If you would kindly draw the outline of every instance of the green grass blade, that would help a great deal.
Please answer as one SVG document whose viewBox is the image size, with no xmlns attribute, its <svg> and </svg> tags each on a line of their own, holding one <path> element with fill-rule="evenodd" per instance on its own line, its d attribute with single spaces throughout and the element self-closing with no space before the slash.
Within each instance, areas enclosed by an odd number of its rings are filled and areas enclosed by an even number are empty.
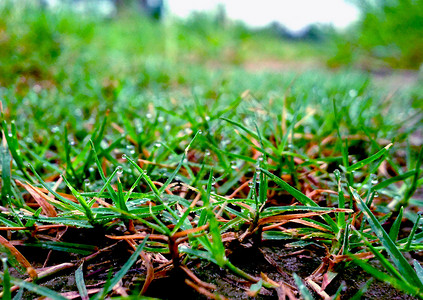
<svg viewBox="0 0 423 300">
<path fill-rule="evenodd" d="M 64 297 L 56 292 L 53 291 L 45 287 L 38 285 L 37 284 L 20 279 L 11 277 L 10 280 L 12 284 L 28 290 L 39 295 L 44 296 L 50 299 L 55 300 L 66 300 L 68 299 Z M 0 274 L 0 278 L 3 278 L 3 274 L 1 272 Z"/>
<path fill-rule="evenodd" d="M 370 225 L 376 235 L 390 256 L 395 265 L 403 276 L 407 279 L 409 283 L 423 290 L 423 285 L 420 281 L 418 277 L 413 269 L 392 240 L 388 234 L 383 228 L 376 218 L 354 189 L 350 188 L 352 193 L 356 201 L 358 206 L 363 213 Z"/>
<path fill-rule="evenodd" d="M 53 195 L 59 200 L 63 202 L 65 204 L 71 209 L 77 210 L 83 212 L 83 208 L 79 205 L 68 199 L 62 196 L 52 189 L 41 177 L 35 170 L 35 168 L 31 165 L 29 165 L 30 168 L 33 173 L 43 187 L 45 188 Z"/>
<path fill-rule="evenodd" d="M 365 244 L 375 256 L 375 258 L 379 260 L 383 267 L 393 276 L 399 280 L 405 281 L 404 280 L 404 278 L 386 258 L 376 249 L 373 246 L 359 231 L 355 231 L 355 232 L 362 240 Z"/>
<path fill-rule="evenodd" d="M 7 264 L 7 260 L 6 258 L 2 258 L 3 268 L 3 275 L 2 279 L 3 283 L 2 298 L 4 300 L 11 300 L 11 289 L 10 276 L 9 269 Z"/>
<path fill-rule="evenodd" d="M 293 276 L 296 284 L 300 293 L 304 300 L 312 300 L 314 299 L 310 292 L 305 285 L 299 276 L 295 273 L 294 272 Z"/>
<path fill-rule="evenodd" d="M 92 148 L 92 152 L 94 155 L 95 161 L 97 165 L 98 170 L 103 181 L 104 182 L 107 189 L 111 196 L 114 203 L 116 204 L 118 201 L 116 192 L 114 190 L 108 182 L 109 182 L 104 173 L 96 151 L 96 147 L 93 141 L 91 139 L 90 142 Z M 111 179 L 114 176 L 110 176 L 110 181 Z M 117 170 L 116 168 L 115 173 Z"/>
<path fill-rule="evenodd" d="M 423 299 L 423 294 L 420 288 L 412 284 L 405 281 L 402 281 L 386 274 L 375 268 L 366 262 L 365 262 L 360 259 L 353 259 L 354 263 L 361 267 L 365 271 L 371 275 L 375 278 L 383 282 L 386 282 L 390 284 L 394 287 L 406 293 L 411 295 L 416 296 L 420 299 Z"/>
<path fill-rule="evenodd" d="M 83 270 L 83 264 L 81 264 L 78 268 L 75 273 L 75 280 L 79 294 L 80 294 L 81 300 L 88 300 L 89 298 L 87 289 L 84 281 Z"/>
<path fill-rule="evenodd" d="M 421 216 L 420 212 L 418 215 L 417 213 L 417 217 L 414 224 L 412 229 L 408 237 L 407 242 L 404 248 L 405 251 L 407 251 L 409 250 L 414 237 L 417 229 L 419 225 Z"/>
<path fill-rule="evenodd" d="M 359 290 L 350 300 L 358 300 L 362 299 L 362 297 L 366 292 L 372 283 L 373 283 L 374 279 L 372 278 L 370 278 L 370 279 L 366 281 L 364 285 L 361 286 Z M 337 298 L 332 298 L 335 299 Z"/>
<path fill-rule="evenodd" d="M 62 176 L 63 180 L 71 191 L 72 193 L 81 205 L 82 206 L 89 221 L 93 226 L 95 224 L 95 220 L 91 209 L 88 205 L 84 197 L 82 197 L 80 193 L 72 187 L 70 183 L 68 181 L 65 176 Z"/>
<path fill-rule="evenodd" d="M 16 163 L 18 169 L 22 172 L 26 179 L 32 183 L 33 183 L 33 180 L 26 170 L 22 156 L 17 139 L 16 133 L 16 129 L 14 121 L 11 122 L 11 132 L 9 133 L 8 127 L 6 122 L 4 119 L 2 123 L 3 127 L 4 137 L 6 138 L 7 144 L 12 157 Z M 3 119 L 4 118 L 2 113 L 1 115 Z"/>
<path fill-rule="evenodd" d="M 423 283 L 423 268 L 417 260 L 414 260 L 413 263 L 414 268 L 421 282 Z"/>
<path fill-rule="evenodd" d="M 284 189 L 296 199 L 301 203 L 306 206 L 310 206 L 319 207 L 319 205 L 305 195 L 303 193 L 292 187 L 287 183 L 280 178 L 275 175 L 264 169 L 259 169 L 263 172 L 268 176 L 275 182 Z M 339 230 L 338 225 L 327 215 L 323 215 L 324 220 L 329 224 L 334 232 L 338 232 Z"/>
<path fill-rule="evenodd" d="M 395 242 L 397 240 L 400 228 L 402 222 L 403 212 L 403 207 L 401 207 L 401 208 L 398 215 L 393 224 L 389 232 L 389 237 L 390 235 L 391 240 Z"/>
<path fill-rule="evenodd" d="M 420 149 L 417 160 L 413 180 L 410 187 L 409 188 L 406 192 L 403 201 L 402 199 L 402 204 L 405 205 L 407 205 L 410 199 L 416 190 L 418 185 L 418 181 L 420 173 L 420 168 L 423 162 L 423 145 Z"/>
<path fill-rule="evenodd" d="M 360 169 L 366 165 L 369 164 L 374 161 L 386 154 L 387 152 L 393 144 L 391 143 L 383 148 L 379 151 L 371 156 L 356 163 L 348 167 L 346 171 L 351 172 L 355 170 Z"/>
<path fill-rule="evenodd" d="M 128 260 L 116 274 L 114 274 L 113 278 L 105 288 L 94 297 L 91 299 L 100 299 L 101 295 L 105 295 L 104 296 L 112 290 L 114 286 L 119 283 L 119 282 L 129 270 L 132 266 L 139 258 L 139 256 L 143 249 L 149 237 L 149 235 L 147 235 L 143 240 L 143 242 L 139 245 L 138 246 L 134 252 L 130 257 Z"/>
<path fill-rule="evenodd" d="M 413 171 L 409 171 L 402 174 L 388 179 L 377 184 L 373 187 L 373 190 L 379 190 L 384 188 L 392 184 L 393 183 L 400 181 L 402 181 L 414 175 L 415 175 L 415 170 L 411 170 Z"/>
<path fill-rule="evenodd" d="M 241 129 L 247 133 L 251 136 L 258 141 L 260 140 L 259 136 L 254 132 L 243 125 L 239 123 L 229 119 L 223 117 L 219 119 L 221 119 L 231 124 L 236 126 Z M 274 152 L 277 152 L 277 150 L 273 144 L 268 140 L 263 138 L 263 144 L 267 147 L 271 148 Z"/>
<path fill-rule="evenodd" d="M 185 149 L 181 159 L 174 171 L 173 171 L 171 175 L 162 186 L 158 191 L 160 195 L 164 192 L 168 185 L 171 183 L 178 173 L 180 169 L 183 164 L 189 150 L 192 144 L 199 134 L 199 132 L 198 131 Z"/>
</svg>

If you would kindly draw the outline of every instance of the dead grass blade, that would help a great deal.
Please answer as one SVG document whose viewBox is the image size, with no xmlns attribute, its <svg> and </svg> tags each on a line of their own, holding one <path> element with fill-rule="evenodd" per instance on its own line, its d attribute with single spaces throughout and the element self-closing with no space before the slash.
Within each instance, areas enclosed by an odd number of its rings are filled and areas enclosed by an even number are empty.
<svg viewBox="0 0 423 300">
<path fill-rule="evenodd" d="M 319 216 L 334 212 L 352 212 L 352 210 L 348 209 L 334 209 L 330 211 L 316 212 L 310 212 L 298 214 L 277 215 L 264 218 L 260 220 L 259 219 L 258 225 L 262 225 L 270 223 L 276 223 L 285 221 L 289 221 L 298 219 L 307 218 L 315 216 Z"/>
<path fill-rule="evenodd" d="M 36 279 L 38 276 L 37 272 L 35 270 L 32 266 L 24 256 L 6 239 L 0 235 L 0 244 L 4 247 L 5 247 L 21 266 L 25 268 L 27 273 L 32 279 Z"/>
<path fill-rule="evenodd" d="M 25 184 L 19 181 L 20 180 L 15 180 L 16 183 L 26 189 L 41 208 L 44 214 L 49 217 L 57 217 L 57 213 L 54 206 L 49 202 L 54 202 L 55 200 L 47 195 L 38 190 L 30 184 L 29 183 Z"/>
</svg>

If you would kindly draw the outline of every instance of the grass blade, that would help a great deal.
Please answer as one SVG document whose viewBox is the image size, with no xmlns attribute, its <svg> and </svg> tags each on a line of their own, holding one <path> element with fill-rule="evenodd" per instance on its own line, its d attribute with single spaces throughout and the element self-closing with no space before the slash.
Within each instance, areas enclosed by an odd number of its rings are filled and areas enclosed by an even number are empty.
<svg viewBox="0 0 423 300">
<path fill-rule="evenodd" d="M 300 293 L 304 300 L 312 300 L 314 299 L 310 292 L 305 285 L 299 276 L 295 273 L 294 272 L 293 276 L 296 284 Z"/>
<path fill-rule="evenodd" d="M 75 273 L 75 280 L 80 296 L 82 300 L 88 300 L 89 298 L 87 289 L 84 281 L 83 272 L 83 264 L 81 264 L 78 268 Z"/>
<path fill-rule="evenodd" d="M 403 215 L 403 207 L 401 207 L 401 208 L 398 215 L 393 224 L 390 230 L 389 235 L 392 240 L 393 241 L 395 242 L 397 240 Z"/>
<path fill-rule="evenodd" d="M 2 297 L 0 297 L 4 300 L 11 300 L 11 292 L 10 275 L 7 263 L 7 259 L 6 258 L 2 258 L 3 268 L 3 284 Z"/>
<path fill-rule="evenodd" d="M 359 169 L 381 157 L 386 154 L 388 150 L 392 147 L 392 145 L 394 144 L 390 143 L 379 151 L 371 156 L 356 163 L 348 167 L 347 170 L 349 172 Z"/>
<path fill-rule="evenodd" d="M 53 291 L 45 287 L 38 285 L 37 284 L 20 279 L 11 277 L 10 280 L 13 285 L 16 285 L 22 288 L 24 288 L 39 295 L 44 296 L 50 299 L 55 300 L 66 300 L 68 299 L 64 297 L 56 292 Z M 0 273 L 0 277 L 3 277 L 3 274 Z"/>
<path fill-rule="evenodd" d="M 104 296 L 112 290 L 114 286 L 119 283 L 119 282 L 129 270 L 136 261 L 137 261 L 138 257 L 143 249 L 149 237 L 149 235 L 147 235 L 143 240 L 143 241 L 137 248 L 127 261 L 118 272 L 114 275 L 112 280 L 109 283 L 103 290 L 103 291 L 97 294 L 93 299 L 101 299 L 100 297 Z"/>
<path fill-rule="evenodd" d="M 303 193 L 292 187 L 287 183 L 280 178 L 275 175 L 264 169 L 259 169 L 263 172 L 268 176 L 275 182 L 305 206 L 310 206 L 319 207 L 319 205 L 305 195 Z M 324 220 L 329 224 L 334 232 L 338 232 L 339 230 L 338 225 L 327 215 L 323 215 Z"/>
<path fill-rule="evenodd" d="M 358 206 L 363 213 L 370 225 L 376 235 L 390 256 L 395 265 L 403 276 L 408 280 L 410 284 L 414 285 L 418 288 L 423 290 L 423 285 L 416 273 L 404 257 L 390 237 L 376 218 L 354 189 L 350 187 L 350 189 L 356 201 Z"/>
</svg>

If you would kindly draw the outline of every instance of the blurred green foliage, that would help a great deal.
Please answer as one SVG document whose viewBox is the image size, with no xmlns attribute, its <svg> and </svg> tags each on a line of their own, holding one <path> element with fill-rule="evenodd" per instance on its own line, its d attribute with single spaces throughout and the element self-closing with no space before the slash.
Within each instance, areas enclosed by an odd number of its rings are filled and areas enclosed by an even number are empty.
<svg viewBox="0 0 423 300">
<path fill-rule="evenodd" d="M 335 54 L 329 61 L 329 65 L 334 65 L 356 63 L 366 68 L 377 68 L 384 67 L 414 69 L 419 69 L 423 61 L 423 0 L 359 0 L 355 1 L 361 12 L 361 17 L 357 24 L 349 30 L 347 34 L 338 36 L 335 40 L 337 50 Z"/>
</svg>

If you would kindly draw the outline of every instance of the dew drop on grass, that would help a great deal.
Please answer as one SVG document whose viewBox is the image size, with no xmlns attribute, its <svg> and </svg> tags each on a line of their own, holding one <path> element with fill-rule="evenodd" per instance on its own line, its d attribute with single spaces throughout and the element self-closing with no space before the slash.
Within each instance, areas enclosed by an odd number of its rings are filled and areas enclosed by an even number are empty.
<svg viewBox="0 0 423 300">
<path fill-rule="evenodd" d="M 210 156 L 211 155 L 210 150 L 206 149 L 208 150 L 205 150 L 205 156 Z"/>
<path fill-rule="evenodd" d="M 355 98 L 358 94 L 358 92 L 356 90 L 352 89 L 349 91 L 349 95 L 351 98 Z"/>
<path fill-rule="evenodd" d="M 95 172 L 95 168 L 93 167 L 89 167 L 89 169 L 88 169 L 90 173 L 91 173 Z"/>
<path fill-rule="evenodd" d="M 205 117 L 205 121 L 208 121 L 206 122 L 210 121 L 210 117 L 206 115 Z"/>
<path fill-rule="evenodd" d="M 372 174 L 370 175 L 371 183 L 374 185 L 378 184 L 379 181 L 378 180 L 376 175 L 374 174 Z"/>
<path fill-rule="evenodd" d="M 162 143 L 161 145 L 161 142 L 156 142 L 154 145 L 154 147 L 158 148 L 161 147 Z"/>
<path fill-rule="evenodd" d="M 340 175 L 340 170 L 339 169 L 335 169 L 333 172 L 336 177 L 340 177 L 341 173 Z"/>
<path fill-rule="evenodd" d="M 58 126 L 54 126 L 51 128 L 51 132 L 54 133 L 56 133 L 60 131 L 60 128 Z"/>
<path fill-rule="evenodd" d="M 117 172 L 118 175 L 122 175 L 123 174 L 123 170 L 122 166 L 119 166 L 116 168 Z"/>
<path fill-rule="evenodd" d="M 12 133 L 9 133 L 8 135 L 11 139 L 13 137 Z"/>
<path fill-rule="evenodd" d="M 164 123 L 165 118 L 163 116 L 159 116 L 161 117 L 158 117 L 158 122 L 162 123 L 163 121 Z"/>
<path fill-rule="evenodd" d="M 84 184 L 87 188 L 90 184 L 90 180 L 89 179 L 85 179 L 84 182 Z"/>
<path fill-rule="evenodd" d="M 152 114 L 151 113 L 147 113 L 146 116 L 147 119 L 151 119 L 152 118 Z"/>
<path fill-rule="evenodd" d="M 200 129 L 198 132 L 199 135 L 202 135 L 203 133 L 202 129 L 201 131 Z"/>
<path fill-rule="evenodd" d="M 133 145 L 127 145 L 126 148 L 128 150 L 131 155 L 135 154 L 135 146 Z"/>
<path fill-rule="evenodd" d="M 234 170 L 237 168 L 236 161 L 231 161 L 230 164 L 231 164 L 231 168 Z"/>
<path fill-rule="evenodd" d="M 124 153 L 122 156 L 122 160 L 125 161 L 127 161 L 127 157 Z"/>
</svg>

